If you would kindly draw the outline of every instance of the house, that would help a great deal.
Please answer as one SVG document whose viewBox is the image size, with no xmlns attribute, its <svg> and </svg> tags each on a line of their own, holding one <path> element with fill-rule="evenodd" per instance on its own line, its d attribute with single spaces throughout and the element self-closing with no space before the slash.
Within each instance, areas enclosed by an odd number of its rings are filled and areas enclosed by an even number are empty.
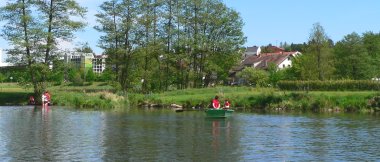
<svg viewBox="0 0 380 162">
<path fill-rule="evenodd" d="M 270 45 L 263 48 L 265 49 L 263 51 L 266 53 L 274 53 L 285 52 L 285 50 L 286 49 L 275 46 Z"/>
<path fill-rule="evenodd" d="M 292 58 L 302 53 L 299 52 L 297 51 L 295 52 L 284 52 L 268 53 L 264 53 L 257 55 L 250 56 L 244 59 L 242 63 L 242 66 L 245 67 L 251 67 L 259 69 L 264 69 L 264 70 L 268 68 L 269 64 L 273 63 L 274 64 L 279 68 L 277 69 L 282 69 L 288 67 L 290 67 L 292 64 Z"/>
<path fill-rule="evenodd" d="M 243 59 L 248 57 L 250 56 L 257 55 L 261 53 L 261 47 L 255 46 L 251 46 L 253 47 L 247 47 L 245 52 L 244 53 Z"/>
<path fill-rule="evenodd" d="M 231 79 L 231 83 L 236 84 L 234 83 L 238 84 L 239 80 L 236 76 L 237 73 L 241 71 L 245 68 L 248 67 L 252 67 L 258 69 L 267 70 L 270 64 L 272 64 L 276 65 L 278 69 L 282 69 L 293 66 L 292 65 L 292 58 L 297 56 L 301 54 L 301 53 L 297 51 L 291 52 L 285 52 L 285 50 L 284 49 L 273 46 L 269 46 L 265 48 L 267 49 L 266 50 L 274 51 L 275 52 L 267 53 L 261 53 L 261 49 L 260 48 L 260 52 L 253 53 L 254 49 L 249 47 L 245 53 L 246 58 L 245 56 L 244 58 L 239 65 L 230 70 L 229 75 Z"/>
</svg>

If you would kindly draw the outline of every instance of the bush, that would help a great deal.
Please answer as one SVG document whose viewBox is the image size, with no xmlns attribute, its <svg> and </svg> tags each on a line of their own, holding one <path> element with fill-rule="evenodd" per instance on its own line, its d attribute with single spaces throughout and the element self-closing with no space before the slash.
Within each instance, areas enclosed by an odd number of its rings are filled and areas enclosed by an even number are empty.
<svg viewBox="0 0 380 162">
<path fill-rule="evenodd" d="M 256 86 L 263 87 L 267 86 L 269 77 L 268 76 L 267 72 L 263 70 L 258 70 L 251 67 L 247 67 L 236 75 L 243 79 L 244 79 L 247 85 L 252 85 Z"/>
<path fill-rule="evenodd" d="M 331 80 L 329 81 L 281 81 L 278 83 L 278 87 L 282 90 L 300 90 L 321 91 L 357 91 L 362 90 L 360 91 L 367 90 L 380 90 L 380 82 L 378 81 L 364 80 Z"/>
</svg>

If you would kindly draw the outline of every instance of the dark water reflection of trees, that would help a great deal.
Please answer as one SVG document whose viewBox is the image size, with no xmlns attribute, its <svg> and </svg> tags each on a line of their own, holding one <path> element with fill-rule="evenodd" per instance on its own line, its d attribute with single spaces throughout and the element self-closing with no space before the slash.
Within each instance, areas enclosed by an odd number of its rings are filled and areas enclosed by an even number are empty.
<svg viewBox="0 0 380 162">
<path fill-rule="evenodd" d="M 208 119 L 203 112 L 187 112 L 177 113 L 166 110 L 132 110 L 124 112 L 108 111 L 80 111 L 56 107 L 46 110 L 30 107 L 0 107 L 0 161 L 151 161 L 288 161 L 329 161 L 333 160 L 350 161 L 370 161 L 377 160 L 380 156 L 380 150 L 377 145 L 380 141 L 380 117 L 376 115 L 348 114 L 277 114 L 235 113 L 232 118 L 222 119 Z"/>
</svg>

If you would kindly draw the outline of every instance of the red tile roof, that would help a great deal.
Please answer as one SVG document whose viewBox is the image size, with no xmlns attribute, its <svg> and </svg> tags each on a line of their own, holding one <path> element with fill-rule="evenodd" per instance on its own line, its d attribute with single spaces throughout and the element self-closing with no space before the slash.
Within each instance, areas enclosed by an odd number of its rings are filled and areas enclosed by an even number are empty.
<svg viewBox="0 0 380 162">
<path fill-rule="evenodd" d="M 247 57 L 242 63 L 245 66 L 255 67 L 256 68 L 263 69 L 267 68 L 270 63 L 274 63 L 277 65 L 281 64 L 283 61 L 289 57 L 295 55 L 293 54 L 297 54 L 297 52 L 277 52 L 275 53 L 263 53 L 259 55 L 255 55 Z"/>
<path fill-rule="evenodd" d="M 269 51 L 273 52 L 274 53 L 285 52 L 285 50 L 286 49 L 275 46 L 271 46 L 267 47 Z"/>
</svg>

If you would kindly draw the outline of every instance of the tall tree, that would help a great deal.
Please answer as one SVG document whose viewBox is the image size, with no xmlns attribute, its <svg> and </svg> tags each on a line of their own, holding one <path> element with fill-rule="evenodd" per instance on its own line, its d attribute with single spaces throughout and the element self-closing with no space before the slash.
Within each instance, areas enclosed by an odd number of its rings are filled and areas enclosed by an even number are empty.
<svg viewBox="0 0 380 162">
<path fill-rule="evenodd" d="M 44 42 L 47 43 L 43 46 L 43 50 L 45 54 L 45 58 L 44 60 L 45 64 L 49 64 L 57 53 L 53 53 L 57 48 L 58 42 L 63 41 L 71 41 L 74 36 L 75 32 L 85 27 L 85 23 L 79 20 L 74 20 L 73 17 L 84 17 L 86 12 L 87 12 L 85 8 L 81 7 L 75 0 L 43 0 L 45 1 L 36 0 L 37 9 L 40 13 L 38 14 L 39 16 L 40 23 L 44 29 L 43 28 L 45 38 Z"/>
<path fill-rule="evenodd" d="M 380 71 L 376 69 L 380 69 L 380 33 L 367 32 L 363 34 L 363 38 L 364 48 L 366 49 L 371 60 L 368 64 L 370 64 L 374 66 L 375 67 L 371 68 L 372 72 L 372 77 L 375 77 L 380 78 Z"/>
<path fill-rule="evenodd" d="M 120 77 L 119 81 L 123 88 L 125 90 L 137 81 L 143 79 L 142 88 L 144 91 L 168 89 L 171 87 L 184 88 L 188 86 L 200 87 L 206 81 L 202 78 L 213 78 L 224 79 L 228 70 L 235 62 L 239 57 L 238 52 L 245 39 L 242 32 L 243 23 L 238 13 L 227 7 L 219 0 L 138 0 L 134 1 L 122 0 L 115 0 L 111 1 L 106 1 L 101 7 L 102 11 L 97 15 L 100 25 L 95 28 L 105 34 L 100 39 L 101 47 L 111 54 L 120 58 L 110 57 L 109 60 L 118 60 L 109 65 L 115 67 L 121 71 L 115 73 Z M 119 42 L 119 54 L 114 53 L 115 49 L 115 42 Z M 113 10 L 118 9 L 116 14 L 106 9 L 108 8 Z M 117 35 L 119 39 L 114 39 Z"/>
<path fill-rule="evenodd" d="M 41 75 L 34 75 L 35 72 L 40 72 L 35 65 L 36 65 L 36 61 L 40 60 L 41 56 L 38 50 L 34 45 L 43 40 L 40 35 L 42 31 L 35 17 L 33 17 L 33 9 L 32 11 L 33 4 L 31 0 L 17 0 L 15 1 L 8 1 L 6 5 L 0 9 L 0 15 L 1 21 L 7 21 L 1 32 L 1 36 L 12 44 L 13 48 L 6 51 L 10 54 L 10 58 L 11 62 L 16 63 L 22 65 L 27 65 L 27 69 L 29 73 L 31 81 L 33 84 L 35 94 L 37 95 L 40 93 L 42 85 L 40 81 L 41 79 L 36 77 Z"/>
<path fill-rule="evenodd" d="M 122 9 L 120 0 L 109 0 L 100 5 L 101 10 L 97 15 L 96 13 L 97 21 L 102 25 L 93 27 L 98 31 L 105 34 L 101 36 L 99 42 L 99 46 L 104 49 L 108 56 L 106 63 L 108 64 L 108 68 L 114 66 L 114 70 L 116 75 L 116 80 L 121 81 L 119 77 L 120 71 L 120 67 L 122 62 L 120 58 L 123 54 L 123 49 L 121 45 L 123 42 L 122 24 L 121 26 L 122 18 L 121 11 Z"/>
<path fill-rule="evenodd" d="M 59 41 L 63 40 L 70 41 L 73 37 L 74 32 L 85 26 L 83 22 L 71 20 L 77 16 L 83 16 L 86 11 L 85 9 L 80 7 L 74 0 L 41 1 L 37 0 L 8 0 L 6 6 L 1 8 L 0 16 L 2 21 L 8 21 L 2 31 L 2 36 L 12 44 L 12 49 L 7 50 L 11 57 L 11 61 L 19 64 L 26 65 L 30 75 L 27 81 L 33 83 L 35 95 L 40 95 L 46 86 L 45 83 L 47 80 L 50 72 L 49 67 L 53 60 L 53 56 L 58 54 L 59 52 L 56 47 Z"/>
<path fill-rule="evenodd" d="M 332 76 L 333 71 L 332 60 L 332 56 L 331 47 L 332 45 L 330 40 L 325 32 L 324 28 L 318 23 L 314 24 L 310 34 L 308 47 L 306 51 L 306 54 L 310 54 L 312 59 L 316 62 L 316 68 L 319 81 L 320 80 L 330 79 Z"/>
<path fill-rule="evenodd" d="M 343 40 L 339 41 L 336 45 L 334 49 L 336 75 L 336 77 L 340 78 L 349 79 L 366 79 L 371 78 L 370 68 L 371 69 L 375 67 L 371 68 L 371 64 L 369 63 L 371 60 L 364 45 L 363 40 L 357 33 L 351 33 L 353 34 L 346 35 Z"/>
</svg>

